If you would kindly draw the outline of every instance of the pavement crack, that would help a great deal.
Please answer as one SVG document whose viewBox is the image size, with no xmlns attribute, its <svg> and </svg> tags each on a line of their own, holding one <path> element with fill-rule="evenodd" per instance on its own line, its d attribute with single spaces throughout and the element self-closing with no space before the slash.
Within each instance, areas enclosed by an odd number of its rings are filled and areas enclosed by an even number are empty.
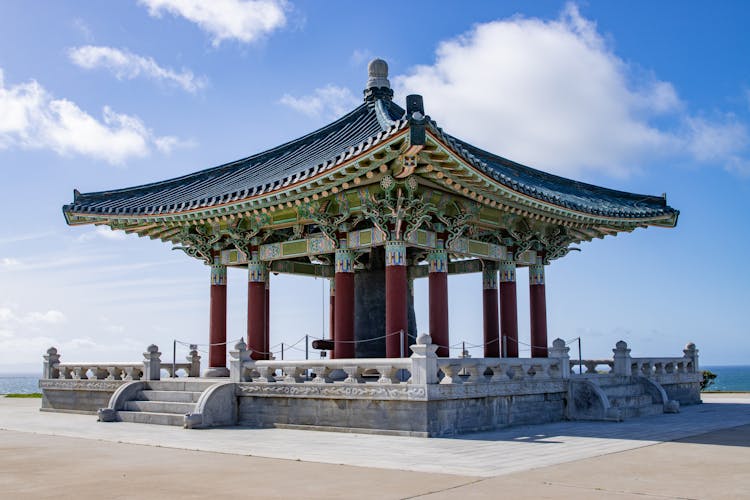
<svg viewBox="0 0 750 500">
<path fill-rule="evenodd" d="M 486 480 L 491 478 L 477 478 L 477 479 L 456 485 L 441 489 L 435 490 L 430 491 L 406 497 L 401 497 L 401 500 L 408 500 L 412 499 L 425 497 L 429 495 L 449 491 L 479 483 Z"/>
</svg>

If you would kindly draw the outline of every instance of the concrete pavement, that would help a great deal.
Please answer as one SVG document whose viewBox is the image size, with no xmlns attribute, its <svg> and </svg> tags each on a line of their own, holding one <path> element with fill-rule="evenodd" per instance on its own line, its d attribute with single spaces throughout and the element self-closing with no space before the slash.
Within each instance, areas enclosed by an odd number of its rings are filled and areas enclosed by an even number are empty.
<svg viewBox="0 0 750 500">
<path fill-rule="evenodd" d="M 429 439 L 277 429 L 260 430 L 235 428 L 188 431 L 177 428 L 122 423 L 98 424 L 92 416 L 37 412 L 39 401 L 0 399 L 0 491 L 13 492 L 13 498 L 56 496 L 66 491 L 80 499 L 102 487 L 110 493 L 120 491 L 124 498 L 167 492 L 187 496 L 225 496 L 243 493 L 272 498 L 302 495 L 308 498 L 405 498 L 417 496 L 479 498 L 506 496 L 525 498 L 551 498 L 647 495 L 666 498 L 729 498 L 750 497 L 747 465 L 750 461 L 750 395 L 707 396 L 705 404 L 686 408 L 678 415 L 662 415 L 623 422 L 566 422 L 467 435 L 456 439 Z M 136 481 L 139 490 L 109 488 Z"/>
</svg>

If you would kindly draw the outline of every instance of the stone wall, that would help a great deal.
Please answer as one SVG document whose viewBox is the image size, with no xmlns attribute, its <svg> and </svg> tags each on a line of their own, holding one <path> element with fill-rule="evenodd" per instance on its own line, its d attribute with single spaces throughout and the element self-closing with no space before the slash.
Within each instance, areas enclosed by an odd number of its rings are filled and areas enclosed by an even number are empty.
<svg viewBox="0 0 750 500">
<path fill-rule="evenodd" d="M 115 391 L 125 381 L 83 380 L 53 380 L 40 380 L 39 385 L 43 395 L 41 409 L 45 411 L 67 411 L 96 414 L 99 409 L 107 406 L 112 395 Z"/>
<path fill-rule="evenodd" d="M 564 408 L 565 384 L 555 387 L 559 392 L 539 392 L 530 387 L 532 394 L 501 395 L 447 398 L 433 399 L 427 395 L 409 394 L 397 387 L 392 388 L 391 397 L 352 397 L 345 394 L 321 397 L 294 395 L 284 395 L 283 384 L 276 384 L 277 393 L 271 394 L 251 383 L 238 384 L 240 425 L 256 427 L 271 427 L 276 425 L 309 426 L 334 429 L 345 428 L 351 431 L 361 430 L 373 432 L 384 432 L 420 436 L 446 436 L 469 432 L 495 429 L 507 426 L 559 421 L 564 418 Z M 502 393 L 501 389 L 489 392 Z"/>
</svg>

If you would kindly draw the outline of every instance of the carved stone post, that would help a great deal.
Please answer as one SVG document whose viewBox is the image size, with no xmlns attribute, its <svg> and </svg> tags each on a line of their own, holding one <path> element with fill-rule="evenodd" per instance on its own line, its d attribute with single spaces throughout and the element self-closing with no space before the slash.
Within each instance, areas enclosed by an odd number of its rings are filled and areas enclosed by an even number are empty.
<svg viewBox="0 0 750 500">
<path fill-rule="evenodd" d="M 44 379 L 57 379 L 59 376 L 59 369 L 58 369 L 60 357 L 56 348 L 55 347 L 51 347 L 47 350 L 47 354 L 43 356 L 44 360 L 43 365 L 43 375 L 42 375 Z"/>
<path fill-rule="evenodd" d="M 191 349 L 186 359 L 190 364 L 188 377 L 200 377 L 200 363 L 201 357 L 198 352 L 194 347 L 196 346 L 191 345 Z M 214 376 L 228 376 L 228 371 L 225 366 L 222 368 L 227 372 L 223 375 L 211 375 Z M 175 373 L 172 375 L 176 377 Z"/>
<path fill-rule="evenodd" d="M 411 356 L 411 378 L 410 383 L 419 385 L 432 384 L 436 384 L 439 382 L 438 377 L 437 352 L 438 346 L 433 344 L 431 336 L 426 334 L 422 334 L 417 339 L 415 344 L 409 346 L 413 353 Z"/>
<path fill-rule="evenodd" d="M 569 354 L 570 348 L 566 346 L 565 341 L 559 338 L 553 341 L 551 349 L 549 351 L 549 357 L 552 358 L 559 359 L 560 363 L 560 374 L 561 378 L 566 379 L 570 378 L 570 358 Z"/>
<path fill-rule="evenodd" d="M 616 347 L 612 350 L 614 354 L 613 358 L 614 362 L 613 371 L 614 375 L 627 376 L 632 376 L 632 362 L 630 354 L 631 350 L 628 346 L 626 342 L 621 340 L 616 343 Z"/>
<path fill-rule="evenodd" d="M 244 341 L 240 340 L 234 347 L 234 350 L 230 351 L 230 380 L 233 382 L 242 382 L 246 381 L 246 377 L 243 375 L 245 370 L 252 361 L 250 354 Z"/>
<path fill-rule="evenodd" d="M 687 371 L 690 373 L 695 373 L 699 372 L 698 353 L 699 352 L 694 343 L 690 342 L 686 346 L 684 350 L 683 349 L 684 356 L 688 361 L 689 365 Z"/>
<path fill-rule="evenodd" d="M 160 380 L 160 376 L 161 362 L 160 357 L 162 353 L 159 350 L 158 346 L 153 344 L 148 346 L 147 351 L 143 353 L 144 357 L 143 363 L 144 367 L 143 380 L 156 381 Z"/>
</svg>

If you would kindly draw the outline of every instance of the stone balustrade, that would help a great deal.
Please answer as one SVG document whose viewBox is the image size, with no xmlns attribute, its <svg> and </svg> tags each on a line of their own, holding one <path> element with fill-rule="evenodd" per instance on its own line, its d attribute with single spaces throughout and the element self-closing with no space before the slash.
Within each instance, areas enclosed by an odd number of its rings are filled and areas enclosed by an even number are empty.
<svg viewBox="0 0 750 500">
<path fill-rule="evenodd" d="M 570 367 L 581 365 L 587 368 L 583 376 L 594 375 L 642 376 L 647 377 L 676 374 L 692 374 L 699 373 L 698 364 L 698 351 L 693 343 L 689 343 L 683 351 L 683 357 L 645 357 L 635 358 L 630 356 L 630 350 L 626 342 L 618 341 L 613 351 L 613 359 L 596 359 L 570 360 Z"/>
<path fill-rule="evenodd" d="M 270 383 L 274 382 L 322 384 L 329 383 L 359 384 L 364 383 L 395 384 L 403 383 L 423 385 L 430 384 L 465 384 L 499 382 L 538 381 L 569 378 L 568 349 L 562 340 L 557 339 L 550 350 L 550 358 L 438 358 L 436 354 L 437 346 L 431 343 L 430 335 L 420 335 L 415 345 L 409 346 L 413 352 L 411 358 L 390 358 L 374 359 L 370 358 L 303 361 L 255 361 L 250 358 L 250 354 L 244 341 L 240 341 L 230 353 L 230 376 L 232 381 Z"/>
<path fill-rule="evenodd" d="M 142 362 L 61 362 L 59 353 L 55 347 L 50 347 L 44 357 L 43 370 L 43 379 L 97 380 L 119 380 L 123 381 L 142 380 L 161 380 L 161 370 L 165 370 L 172 378 L 178 370 L 184 370 L 189 377 L 200 377 L 200 357 L 196 350 L 191 350 L 185 363 L 162 363 L 157 345 L 150 345 L 143 354 L 144 358 Z"/>
<path fill-rule="evenodd" d="M 575 373 L 577 367 L 582 366 L 585 370 L 584 374 L 606 374 L 613 373 L 614 367 L 614 359 L 589 359 L 581 360 L 571 359 L 570 364 L 571 370 Z"/>
</svg>

